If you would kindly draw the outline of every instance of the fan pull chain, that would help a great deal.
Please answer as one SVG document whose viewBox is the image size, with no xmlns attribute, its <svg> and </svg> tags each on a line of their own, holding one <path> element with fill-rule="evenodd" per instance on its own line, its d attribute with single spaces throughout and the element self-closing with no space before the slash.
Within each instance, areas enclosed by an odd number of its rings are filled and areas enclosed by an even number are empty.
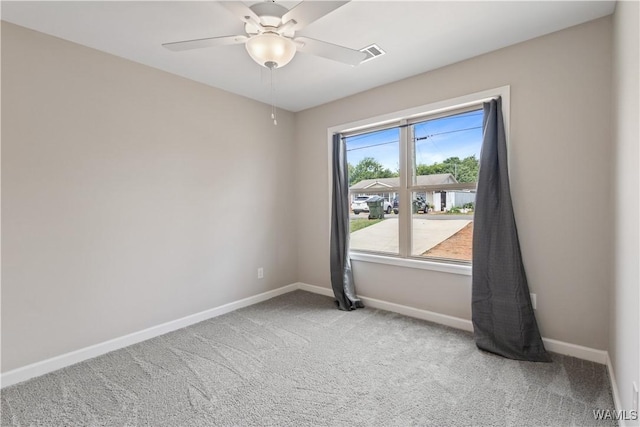
<svg viewBox="0 0 640 427">
<path fill-rule="evenodd" d="M 274 77 L 274 68 L 276 67 L 270 67 L 270 86 L 271 108 L 271 119 L 272 119 L 275 126 L 277 126 L 276 109 L 275 105 L 274 92 L 274 81 L 273 83 Z"/>
</svg>

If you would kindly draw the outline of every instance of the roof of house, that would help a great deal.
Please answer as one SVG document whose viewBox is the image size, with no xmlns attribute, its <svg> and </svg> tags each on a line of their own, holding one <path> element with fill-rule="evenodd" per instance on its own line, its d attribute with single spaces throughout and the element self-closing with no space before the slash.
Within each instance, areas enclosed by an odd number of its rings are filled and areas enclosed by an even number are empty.
<svg viewBox="0 0 640 427">
<path fill-rule="evenodd" d="M 399 187 L 399 177 L 393 177 L 391 178 L 375 178 L 362 180 L 351 186 L 349 190 L 359 190 L 380 189 L 382 190 L 390 188 Z M 445 174 L 439 174 L 423 175 L 417 176 L 416 186 L 427 185 L 454 184 L 459 182 L 449 173 Z"/>
</svg>

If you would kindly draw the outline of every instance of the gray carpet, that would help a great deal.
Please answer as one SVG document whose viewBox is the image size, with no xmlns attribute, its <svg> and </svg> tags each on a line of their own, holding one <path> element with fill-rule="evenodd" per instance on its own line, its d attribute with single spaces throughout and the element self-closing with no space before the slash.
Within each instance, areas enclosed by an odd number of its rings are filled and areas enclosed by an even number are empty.
<svg viewBox="0 0 640 427">
<path fill-rule="evenodd" d="M 165 335 L 2 390 L 2 425 L 207 426 L 211 425 L 300 426 L 308 425 L 369 426 L 436 426 L 615 425 L 615 421 L 595 422 L 592 409 L 614 409 L 605 366 L 555 354 L 551 364 L 516 362 L 477 350 L 469 333 L 370 308 L 349 312 L 336 311 L 331 298 L 298 291 Z"/>
</svg>

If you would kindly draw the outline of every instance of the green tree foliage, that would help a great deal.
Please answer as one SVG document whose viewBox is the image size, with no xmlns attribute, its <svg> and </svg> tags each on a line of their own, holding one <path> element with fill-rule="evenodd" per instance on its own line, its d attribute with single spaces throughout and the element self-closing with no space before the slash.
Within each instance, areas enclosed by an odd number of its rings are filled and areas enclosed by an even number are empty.
<svg viewBox="0 0 640 427">
<path fill-rule="evenodd" d="M 365 179 L 382 178 L 396 177 L 398 174 L 393 172 L 371 157 L 364 157 L 359 163 L 354 166 L 348 163 L 349 185 L 350 186 Z"/>
<path fill-rule="evenodd" d="M 432 165 L 418 164 L 416 168 L 417 175 L 425 175 L 449 173 L 456 177 L 457 181 L 462 183 L 467 182 L 476 182 L 479 168 L 479 161 L 474 155 L 465 158 L 461 160 L 459 157 L 451 157 L 439 163 L 433 163 Z"/>
</svg>

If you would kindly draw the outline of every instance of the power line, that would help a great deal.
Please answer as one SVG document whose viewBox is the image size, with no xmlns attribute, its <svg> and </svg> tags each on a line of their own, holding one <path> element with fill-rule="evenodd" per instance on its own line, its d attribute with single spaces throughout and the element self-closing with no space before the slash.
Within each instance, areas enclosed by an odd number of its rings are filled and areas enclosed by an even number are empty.
<svg viewBox="0 0 640 427">
<path fill-rule="evenodd" d="M 447 120 L 455 119 L 458 120 L 462 118 L 467 119 L 477 116 L 483 115 L 483 110 L 476 110 L 465 113 L 463 113 L 456 115 L 443 117 L 435 119 L 430 119 L 422 122 L 416 123 L 414 125 L 416 129 L 420 126 L 424 129 L 432 123 L 435 122 L 441 122 Z M 438 135 L 442 133 L 440 133 L 432 135 Z"/>
<path fill-rule="evenodd" d="M 450 116 L 442 117 L 435 119 L 427 119 L 422 122 L 417 122 L 412 125 L 416 127 L 420 125 L 424 126 L 432 122 L 436 121 L 440 122 L 445 120 L 458 119 L 467 119 L 476 116 L 484 114 L 482 109 L 478 109 Z M 381 130 L 375 130 L 356 135 L 351 136 L 343 137 L 343 139 L 354 141 L 369 137 L 371 135 L 376 133 L 385 132 L 394 129 L 398 129 L 409 126 L 413 126 L 410 124 L 403 125 L 399 125 Z"/>
<path fill-rule="evenodd" d="M 352 151 L 379 146 L 384 145 L 394 144 L 400 142 L 397 140 L 393 141 L 392 141 L 374 144 L 360 147 L 357 147 L 345 150 L 348 151 L 346 152 Z"/>
<path fill-rule="evenodd" d="M 468 128 L 455 130 L 437 133 L 427 135 L 422 137 L 414 138 L 415 141 L 424 140 L 425 140 L 434 136 L 442 135 L 447 134 L 466 131 L 471 130 L 477 129 L 481 129 L 483 127 L 481 126 L 476 126 L 478 127 L 474 127 Z"/>
<path fill-rule="evenodd" d="M 414 141 L 425 140 L 434 136 L 442 135 L 447 134 L 477 129 L 481 129 L 483 126 L 479 126 L 473 127 L 468 128 L 449 131 L 437 133 L 427 135 L 423 137 L 414 138 Z M 353 151 L 385 145 L 394 144 L 400 142 L 397 140 L 392 141 L 383 142 L 360 147 L 351 148 L 346 150 L 348 152 Z"/>
</svg>

